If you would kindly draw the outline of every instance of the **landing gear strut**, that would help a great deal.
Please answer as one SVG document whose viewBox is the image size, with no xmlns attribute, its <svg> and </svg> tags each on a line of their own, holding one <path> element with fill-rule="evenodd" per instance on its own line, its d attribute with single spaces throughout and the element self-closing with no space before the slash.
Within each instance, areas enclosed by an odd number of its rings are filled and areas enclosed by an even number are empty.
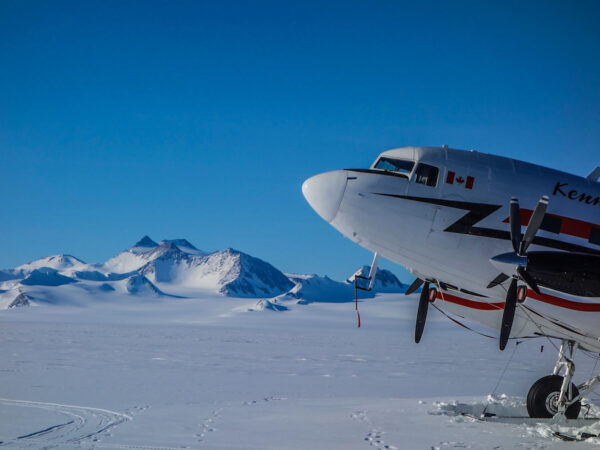
<svg viewBox="0 0 600 450">
<path fill-rule="evenodd" d="M 527 409 L 530 417 L 537 418 L 576 419 L 579 415 L 581 408 L 581 398 L 591 390 L 596 384 L 600 383 L 600 375 L 576 386 L 571 382 L 576 368 L 572 359 L 577 346 L 577 342 L 569 341 L 563 341 L 559 351 L 559 356 L 552 375 L 546 376 L 536 381 L 529 391 L 527 398 Z M 559 375 L 562 369 L 563 374 Z"/>
</svg>

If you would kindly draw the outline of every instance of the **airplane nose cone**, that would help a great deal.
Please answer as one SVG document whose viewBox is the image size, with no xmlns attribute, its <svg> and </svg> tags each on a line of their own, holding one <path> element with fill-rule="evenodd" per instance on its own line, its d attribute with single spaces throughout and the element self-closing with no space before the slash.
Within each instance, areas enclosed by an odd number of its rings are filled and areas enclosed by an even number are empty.
<svg viewBox="0 0 600 450">
<path fill-rule="evenodd" d="M 326 221 L 330 222 L 334 219 L 336 215 L 343 197 L 347 181 L 347 176 L 345 172 L 340 170 L 319 174 L 308 179 L 302 184 L 302 191 L 304 196 L 312 208 Z"/>
</svg>

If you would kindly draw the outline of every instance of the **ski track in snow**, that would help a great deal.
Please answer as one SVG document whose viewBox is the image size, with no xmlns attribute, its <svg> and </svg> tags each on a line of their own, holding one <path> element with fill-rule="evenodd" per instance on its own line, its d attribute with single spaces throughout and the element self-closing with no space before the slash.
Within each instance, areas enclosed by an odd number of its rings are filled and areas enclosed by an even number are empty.
<svg viewBox="0 0 600 450">
<path fill-rule="evenodd" d="M 40 408 L 66 417 L 66 421 L 55 425 L 20 436 L 14 437 L 0 443 L 0 447 L 19 448 L 38 448 L 47 449 L 61 447 L 65 445 L 72 446 L 84 446 L 88 448 L 101 447 L 99 440 L 99 435 L 133 418 L 128 415 L 103 409 L 70 405 L 0 398 L 0 403 L 8 406 Z"/>
</svg>

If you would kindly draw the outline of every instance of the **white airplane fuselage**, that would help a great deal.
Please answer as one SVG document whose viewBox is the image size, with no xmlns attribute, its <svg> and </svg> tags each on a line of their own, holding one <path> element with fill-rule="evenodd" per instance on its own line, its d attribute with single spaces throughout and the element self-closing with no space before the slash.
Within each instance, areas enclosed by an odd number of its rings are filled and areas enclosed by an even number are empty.
<svg viewBox="0 0 600 450">
<path fill-rule="evenodd" d="M 500 272 L 490 259 L 498 255 L 512 251 L 508 223 L 510 198 L 518 197 L 523 225 L 527 225 L 531 213 L 542 195 L 549 196 L 546 218 L 530 249 L 600 255 L 600 182 L 520 161 L 472 151 L 424 147 L 406 147 L 383 152 L 370 169 L 346 169 L 315 175 L 303 184 L 304 195 L 315 211 L 345 236 L 363 247 L 405 267 L 420 279 L 435 280 L 439 289 L 435 306 L 456 316 L 477 322 L 495 330 L 499 330 L 506 294 L 506 285 L 486 287 Z M 584 348 L 600 352 L 600 297 L 569 294 L 541 286 L 541 296 L 529 290 L 527 299 L 517 311 L 511 336 L 545 335 L 578 341 Z M 375 166 L 381 158 L 415 162 L 406 174 L 383 170 Z M 424 173 L 419 164 L 430 167 Z"/>
</svg>

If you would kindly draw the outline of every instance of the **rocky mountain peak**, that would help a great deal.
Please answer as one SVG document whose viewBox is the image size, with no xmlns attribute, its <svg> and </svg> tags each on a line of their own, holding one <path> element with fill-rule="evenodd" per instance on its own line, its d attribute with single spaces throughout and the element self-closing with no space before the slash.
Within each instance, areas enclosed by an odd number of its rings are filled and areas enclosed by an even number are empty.
<svg viewBox="0 0 600 450">
<path fill-rule="evenodd" d="M 187 248 L 198 251 L 198 248 L 191 244 L 188 240 L 183 238 L 178 238 L 180 239 L 173 239 L 165 240 L 161 241 L 161 245 L 163 243 L 171 243 L 181 248 L 182 247 Z"/>
<path fill-rule="evenodd" d="M 153 248 L 158 246 L 159 244 L 154 241 L 147 235 L 145 235 L 133 246 L 136 247 L 146 247 Z"/>
</svg>

